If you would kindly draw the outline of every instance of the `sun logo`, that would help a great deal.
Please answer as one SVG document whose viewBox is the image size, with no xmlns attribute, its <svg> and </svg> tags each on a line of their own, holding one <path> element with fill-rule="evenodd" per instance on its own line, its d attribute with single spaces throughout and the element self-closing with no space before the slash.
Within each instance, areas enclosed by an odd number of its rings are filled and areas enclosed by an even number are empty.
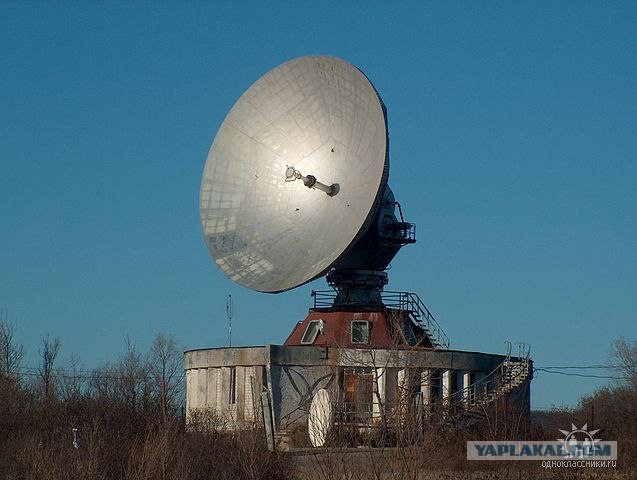
<svg viewBox="0 0 637 480">
<path fill-rule="evenodd" d="M 573 423 L 570 431 L 560 429 L 559 431 L 566 437 L 557 439 L 557 441 L 562 443 L 566 458 L 580 457 L 578 458 L 593 456 L 595 448 L 601 440 L 593 437 L 600 429 L 588 431 L 586 422 L 580 429 Z"/>
</svg>

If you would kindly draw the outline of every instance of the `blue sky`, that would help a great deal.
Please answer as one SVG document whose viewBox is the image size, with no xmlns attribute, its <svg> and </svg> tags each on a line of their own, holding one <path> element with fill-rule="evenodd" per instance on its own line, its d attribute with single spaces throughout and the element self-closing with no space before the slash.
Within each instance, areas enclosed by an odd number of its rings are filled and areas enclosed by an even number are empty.
<svg viewBox="0 0 637 480">
<path fill-rule="evenodd" d="M 403 2 L 268 2 L 3 2 L 0 6 L 0 248 L 0 311 L 16 324 L 18 339 L 27 349 L 26 366 L 35 366 L 40 338 L 48 332 L 62 341 L 60 365 L 74 352 L 88 369 L 119 355 L 127 335 L 144 351 L 158 331 L 174 334 L 184 349 L 222 345 L 227 342 L 226 295 L 234 295 L 234 344 L 281 343 L 310 305 L 310 290 L 327 288 L 324 279 L 279 295 L 258 294 L 226 280 L 209 257 L 201 235 L 198 212 L 199 182 L 208 150 L 220 124 L 237 98 L 261 75 L 286 60 L 308 54 L 330 54 L 347 60 L 365 71 L 388 105 L 391 142 L 390 183 L 409 221 L 417 223 L 418 243 L 403 249 L 392 264 L 388 289 L 416 291 L 443 325 L 455 348 L 502 353 L 505 339 L 530 342 L 536 366 L 601 364 L 607 361 L 609 343 L 620 335 L 635 340 L 637 301 L 637 58 L 637 5 L 633 2 Z M 533 406 L 569 405 L 607 381 L 538 373 L 533 385 Z"/>
</svg>

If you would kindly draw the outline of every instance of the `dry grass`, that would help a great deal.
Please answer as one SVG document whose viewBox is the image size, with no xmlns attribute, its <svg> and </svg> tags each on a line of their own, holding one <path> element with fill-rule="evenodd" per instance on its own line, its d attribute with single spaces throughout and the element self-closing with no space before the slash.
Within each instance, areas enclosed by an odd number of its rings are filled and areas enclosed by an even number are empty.
<svg viewBox="0 0 637 480">
<path fill-rule="evenodd" d="M 470 462 L 466 460 L 466 440 L 480 438 L 479 426 L 468 429 L 443 427 L 427 429 L 425 434 L 416 435 L 408 429 L 385 436 L 357 434 L 347 441 L 348 431 L 334 432 L 330 448 L 308 449 L 287 454 L 267 452 L 262 430 L 226 433 L 213 417 L 206 419 L 207 431 L 185 430 L 179 411 L 172 410 L 167 422 L 151 401 L 146 408 L 131 406 L 116 396 L 95 398 L 88 394 L 65 400 L 40 398 L 37 393 L 14 382 L 3 380 L 0 386 L 0 478 L 11 480 L 70 479 L 100 480 L 201 479 L 290 479 L 345 480 L 450 479 L 524 479 L 601 478 L 624 479 L 635 478 L 637 443 L 633 435 L 635 427 L 633 410 L 637 404 L 637 394 L 624 389 L 606 390 L 584 400 L 576 410 L 546 412 L 532 425 L 532 437 L 539 439 L 553 438 L 556 428 L 566 428 L 572 423 L 600 428 L 604 438 L 618 440 L 620 451 L 617 469 L 543 469 L 538 462 Z M 73 447 L 72 427 L 79 428 L 81 443 L 79 450 Z M 302 428 L 297 435 L 304 437 Z M 589 417 L 594 410 L 595 420 Z"/>
<path fill-rule="evenodd" d="M 17 362 L 0 364 L 0 479 L 7 480 L 171 480 L 226 479 L 317 480 L 536 479 L 637 479 L 637 390 L 630 384 L 605 388 L 581 400 L 578 408 L 538 413 L 531 418 L 530 431 L 527 417 L 497 405 L 484 412 L 484 421 L 478 424 L 430 425 L 423 430 L 421 422 L 387 425 L 385 430 L 365 431 L 349 428 L 333 429 L 326 448 L 312 450 L 308 445 L 307 429 L 301 427 L 292 436 L 295 445 L 307 448 L 289 453 L 272 453 L 267 450 L 263 431 L 259 429 L 229 433 L 221 419 L 203 412 L 192 416 L 196 421 L 192 428 L 185 428 L 179 402 L 182 394 L 176 374 L 181 368 L 181 356 L 170 339 L 159 338 L 147 363 L 128 343 L 126 353 L 113 365 L 96 370 L 89 376 L 55 378 L 52 368 L 45 389 L 36 381 L 28 382 L 18 377 Z M 559 429 L 569 428 L 572 423 L 601 431 L 596 437 L 619 442 L 617 469 L 542 469 L 540 462 L 470 462 L 466 460 L 466 441 L 480 439 L 518 439 L 543 440 L 556 438 Z M 78 429 L 81 443 L 78 449 L 73 446 L 73 427 Z M 14 356 L 0 355 L 0 358 L 19 358 L 20 348 Z M 0 347 L 7 349 L 7 342 L 0 342 Z"/>
</svg>

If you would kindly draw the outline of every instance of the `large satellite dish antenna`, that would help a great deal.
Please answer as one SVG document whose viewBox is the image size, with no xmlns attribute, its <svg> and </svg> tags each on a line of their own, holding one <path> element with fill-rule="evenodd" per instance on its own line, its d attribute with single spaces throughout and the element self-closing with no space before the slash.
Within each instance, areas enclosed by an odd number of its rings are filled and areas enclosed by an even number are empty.
<svg viewBox="0 0 637 480">
<path fill-rule="evenodd" d="M 359 69 L 340 59 L 327 56 L 308 56 L 292 60 L 275 68 L 256 81 L 236 102 L 221 125 L 209 152 L 201 184 L 200 209 L 202 228 L 208 248 L 217 265 L 232 280 L 253 290 L 275 293 L 294 288 L 332 271 L 327 280 L 336 287 L 363 284 L 375 284 L 380 290 L 387 281 L 384 270 L 400 247 L 413 241 L 412 225 L 397 221 L 393 213 L 396 203 L 388 186 L 388 139 L 385 107 L 372 84 Z M 363 294 L 369 297 L 368 287 Z"/>
</svg>

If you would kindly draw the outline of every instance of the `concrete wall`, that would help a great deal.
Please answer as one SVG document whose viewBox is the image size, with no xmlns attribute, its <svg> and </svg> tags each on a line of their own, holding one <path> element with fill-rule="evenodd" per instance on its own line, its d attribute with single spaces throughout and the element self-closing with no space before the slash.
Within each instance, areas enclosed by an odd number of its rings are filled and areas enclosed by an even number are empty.
<svg viewBox="0 0 637 480">
<path fill-rule="evenodd" d="M 224 420 L 229 428 L 243 428 L 251 426 L 261 416 L 260 393 L 265 386 L 271 393 L 273 417 L 276 431 L 307 423 L 310 402 L 319 389 L 327 390 L 333 402 L 342 401 L 344 393 L 340 391 L 339 378 L 345 369 L 362 369 L 375 372 L 373 417 L 379 417 L 381 405 L 396 407 L 401 400 L 408 377 L 410 394 L 421 395 L 419 400 L 423 406 L 464 393 L 470 383 L 489 374 L 505 360 L 505 356 L 474 352 L 446 350 L 347 349 L 326 347 L 265 345 L 257 347 L 241 347 L 192 350 L 185 353 L 187 419 L 191 420 L 195 412 L 206 411 Z M 528 383 L 511 394 L 511 402 L 528 410 L 530 389 Z"/>
<path fill-rule="evenodd" d="M 263 384 L 264 366 L 215 367 L 191 369 L 186 372 L 187 392 L 187 420 L 194 411 L 211 413 L 224 419 L 229 427 L 251 426 L 260 414 L 258 400 Z"/>
<path fill-rule="evenodd" d="M 311 401 L 319 389 L 326 389 L 330 395 L 330 399 L 336 399 L 338 394 L 337 376 L 335 370 L 328 366 L 304 366 L 272 365 L 270 370 L 271 380 L 271 387 L 275 424 L 276 429 L 285 429 L 295 425 L 306 423 Z"/>
</svg>

